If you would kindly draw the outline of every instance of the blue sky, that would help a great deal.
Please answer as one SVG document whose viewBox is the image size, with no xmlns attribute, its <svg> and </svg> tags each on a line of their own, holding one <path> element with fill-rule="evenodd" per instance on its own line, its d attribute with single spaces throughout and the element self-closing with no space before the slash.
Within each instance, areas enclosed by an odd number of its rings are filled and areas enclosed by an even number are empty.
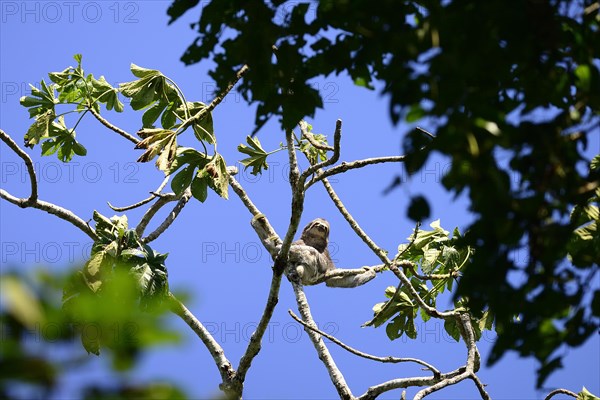
<svg viewBox="0 0 600 400">
<path fill-rule="evenodd" d="M 129 63 L 160 70 L 178 83 L 189 100 L 210 102 L 214 86 L 207 74 L 209 63 L 185 67 L 178 59 L 195 36 L 188 26 L 198 15 L 197 8 L 172 26 L 167 26 L 169 1 L 101 1 L 93 2 L 43 1 L 1 1 L 0 56 L 1 111 L 0 126 L 19 143 L 31 122 L 18 99 L 28 93 L 28 83 L 36 84 L 49 73 L 74 65 L 73 54 L 83 53 L 83 69 L 114 84 L 132 80 Z M 270 282 L 270 259 L 249 225 L 251 216 L 232 191 L 228 202 L 211 193 L 206 203 L 191 202 L 168 232 L 153 243 L 156 250 L 171 253 L 167 261 L 171 287 L 191 294 L 190 308 L 222 344 L 230 360 L 237 364 L 262 310 Z M 52 157 L 41 157 L 39 147 L 30 151 L 38 172 L 40 198 L 68 208 L 86 220 L 94 210 L 113 216 L 105 201 L 122 206 L 142 199 L 162 181 L 162 174 L 151 164 L 134 163 L 141 151 L 132 149 L 131 144 L 101 126 L 90 116 L 77 128 L 78 139 L 88 150 L 88 155 L 67 165 Z M 346 206 L 372 238 L 391 253 L 409 236 L 414 225 L 404 217 L 409 195 L 426 194 L 432 205 L 432 219 L 440 218 L 445 229 L 464 228 L 472 220 L 462 199 L 455 201 L 438 185 L 449 161 L 434 157 L 420 174 L 404 180 L 402 186 L 385 197 L 382 192 L 396 174 L 405 174 L 399 165 L 375 166 L 345 174 L 332 182 Z M 371 307 L 382 300 L 385 287 L 397 284 L 392 276 L 382 275 L 368 285 L 354 290 L 331 289 L 322 285 L 306 289 L 316 323 L 350 345 L 375 354 L 422 358 L 443 370 L 451 370 L 464 363 L 465 347 L 452 341 L 437 322 L 421 325 L 418 339 L 389 341 L 384 330 L 359 327 L 372 317 Z M 278 306 L 259 354 L 246 379 L 245 398 L 336 398 L 336 393 L 308 338 L 286 312 L 296 306 L 288 281 L 283 282 Z M 332 77 L 313 82 L 324 96 L 325 108 L 309 121 L 317 132 L 332 136 L 336 119 L 343 119 L 342 160 L 400 154 L 400 138 L 406 126 L 393 127 L 388 116 L 387 100 L 373 92 L 353 86 L 347 78 Z M 89 255 L 90 239 L 63 221 L 37 210 L 22 210 L 0 200 L 1 268 L 28 265 L 60 270 Z M 184 344 L 154 351 L 145 356 L 136 370 L 125 378 L 133 382 L 167 378 L 183 386 L 193 398 L 206 398 L 217 392 L 219 377 L 208 352 L 182 322 L 174 318 L 169 323 L 184 331 Z M 321 186 L 316 185 L 308 192 L 302 225 L 319 216 L 329 220 L 332 227 L 332 254 L 338 266 L 352 268 L 379 262 L 338 213 Z M 238 177 L 259 209 L 264 212 L 280 235 L 286 231 L 290 202 L 285 153 L 272 157 L 269 171 L 258 178 L 246 173 Z M 510 354 L 492 368 L 483 368 L 479 374 L 494 399 L 541 399 L 545 394 L 534 391 L 535 363 Z M 231 93 L 213 114 L 220 151 L 231 166 L 244 157 L 235 149 L 253 129 L 254 109 L 242 101 L 238 93 Z M 551 376 L 547 385 L 578 391 L 584 386 L 600 394 L 600 340 L 597 334 L 579 349 L 566 351 L 565 369 Z M 355 396 L 383 380 L 420 374 L 419 368 L 407 365 L 383 365 L 359 359 L 332 345 L 330 349 Z M 25 197 L 29 190 L 24 165 L 4 144 L 0 148 L 1 186 L 13 194 Z M 100 356 L 89 368 L 66 375 L 60 398 L 72 397 L 77 387 L 88 382 L 114 380 L 106 367 L 107 361 Z M 121 115 L 104 111 L 103 116 L 131 133 L 141 128 L 141 114 L 127 110 Z M 439 399 L 478 398 L 473 383 L 464 382 L 430 397 Z M 275 149 L 284 138 L 276 122 L 269 122 L 258 135 L 266 149 Z M 489 333 L 478 345 L 485 359 L 494 339 Z M 600 152 L 598 137 L 592 139 L 590 153 Z M 137 223 L 142 212 L 127 213 L 132 223 Z M 391 392 L 382 398 L 398 398 L 399 392 Z"/>
</svg>

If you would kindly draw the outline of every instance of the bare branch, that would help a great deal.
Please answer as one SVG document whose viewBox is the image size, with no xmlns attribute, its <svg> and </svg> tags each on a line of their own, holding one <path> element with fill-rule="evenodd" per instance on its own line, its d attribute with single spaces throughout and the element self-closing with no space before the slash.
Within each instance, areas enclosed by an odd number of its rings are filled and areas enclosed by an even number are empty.
<svg viewBox="0 0 600 400">
<path fill-rule="evenodd" d="M 485 385 L 481 382 L 477 375 L 473 373 L 470 377 L 470 379 L 472 379 L 476 386 L 483 400 L 491 400 L 491 396 L 489 395 L 485 389 Z"/>
<path fill-rule="evenodd" d="M 192 329 L 205 345 L 214 360 L 224 383 L 230 382 L 235 375 L 235 371 L 230 362 L 226 357 L 223 349 L 201 322 L 197 319 L 189 309 L 170 292 L 168 296 L 170 307 L 173 313 L 177 315 Z"/>
<path fill-rule="evenodd" d="M 554 396 L 558 394 L 564 394 L 572 397 L 577 398 L 577 394 L 571 391 L 564 389 L 556 389 L 552 391 L 543 399 L 545 400 L 549 400 Z"/>
<path fill-rule="evenodd" d="M 22 208 L 33 208 L 45 211 L 60 218 L 74 225 L 95 241 L 98 239 L 93 229 L 83 220 L 71 211 L 61 207 L 52 203 L 46 202 L 38 199 L 38 193 L 37 180 L 32 161 L 28 154 L 23 151 L 14 141 L 10 136 L 0 129 L 0 139 L 5 143 L 24 161 L 30 177 L 31 185 L 31 195 L 27 198 L 19 198 L 12 195 L 3 189 L 0 189 L 0 197 Z"/>
<path fill-rule="evenodd" d="M 114 206 L 109 202 L 107 202 L 109 207 L 113 210 L 117 212 L 122 212 L 137 208 L 142 206 L 152 201 L 157 197 L 161 197 L 161 192 L 164 188 L 168 182 L 170 176 L 166 176 L 160 186 L 153 192 L 150 192 L 151 196 L 145 199 L 131 205 L 122 207 L 118 207 Z"/>
<path fill-rule="evenodd" d="M 394 363 L 413 362 L 421 365 L 425 367 L 425 369 L 432 371 L 434 375 L 439 377 L 442 373 L 436 368 L 427 362 L 414 358 L 401 358 L 390 356 L 382 357 L 376 356 L 360 351 L 349 346 L 333 336 L 326 333 L 319 329 L 304 322 L 289 309 L 288 312 L 294 320 L 301 324 L 306 328 L 318 333 L 349 352 L 358 356 L 371 360 L 386 363 Z"/>
<path fill-rule="evenodd" d="M 98 240 L 98 238 L 93 230 L 86 222 L 71 211 L 54 204 L 40 200 L 38 200 L 32 204 L 27 204 L 27 199 L 18 198 L 11 195 L 3 189 L 0 189 L 0 197 L 22 208 L 35 208 L 56 216 L 59 218 L 71 223 L 82 231 L 94 241 Z"/>
<path fill-rule="evenodd" d="M 237 172 L 237 167 L 234 171 L 233 167 L 228 167 L 229 177 L 229 183 L 233 190 L 238 196 L 242 202 L 250 212 L 254 216 L 260 215 L 261 213 L 251 200 L 243 188 L 240 184 L 234 177 Z"/>
<path fill-rule="evenodd" d="M 305 185 L 305 189 L 307 189 L 315 183 L 325 178 L 338 174 L 343 173 L 349 170 L 360 168 L 370 165 L 392 162 L 401 162 L 405 161 L 405 156 L 385 156 L 353 161 L 354 162 L 345 162 L 326 170 L 316 172 L 315 176 Z"/>
<path fill-rule="evenodd" d="M 149 243 L 159 237 L 175 220 L 181 211 L 185 206 L 192 196 L 190 187 L 189 187 L 184 190 L 179 200 L 171 212 L 157 229 L 144 238 L 141 239 L 143 243 Z M 166 196 L 159 199 L 155 205 L 159 203 L 163 198 L 166 202 L 173 201 Z"/>
<path fill-rule="evenodd" d="M 173 193 L 166 193 L 161 196 L 156 203 L 149 207 L 141 219 L 136 228 L 136 232 L 138 237 L 142 237 L 147 226 L 150 222 L 154 216 L 162 207 L 171 202 L 178 200 L 178 197 Z"/>
<path fill-rule="evenodd" d="M 448 379 L 444 379 L 439 382 L 420 391 L 415 395 L 414 400 L 419 400 L 434 392 L 442 389 L 448 386 L 456 384 L 465 379 L 469 379 L 473 380 L 483 399 L 487 400 L 491 398 L 485 390 L 483 385 L 475 374 L 479 368 L 480 358 L 475 339 L 470 317 L 466 311 L 455 316 L 458 319 L 460 332 L 467 347 L 468 351 L 466 366 L 463 373 L 454 377 Z"/>
<path fill-rule="evenodd" d="M 32 204 L 36 202 L 38 198 L 38 194 L 37 179 L 35 171 L 32 160 L 28 154 L 18 146 L 14 140 L 6 133 L 0 129 L 0 139 L 23 160 L 26 166 L 30 179 L 31 193 L 28 199 L 26 199 L 25 203 Z"/>
<path fill-rule="evenodd" d="M 432 139 L 434 139 L 437 137 L 428 131 L 418 126 L 415 128 L 419 131 Z"/>
<path fill-rule="evenodd" d="M 103 125 L 109 129 L 115 132 L 126 139 L 135 144 L 139 144 L 139 140 L 127 132 L 119 128 L 112 124 L 100 115 L 93 107 L 89 107 L 88 109 L 97 120 Z"/>
<path fill-rule="evenodd" d="M 451 378 L 442 379 L 442 380 L 438 382 L 419 391 L 413 398 L 413 400 L 420 400 L 429 395 L 446 387 L 459 383 L 464 380 L 471 377 L 471 372 L 463 372 Z"/>
<path fill-rule="evenodd" d="M 249 369 L 254 358 L 257 356 L 261 349 L 261 341 L 272 317 L 275 308 L 278 302 L 278 298 L 282 276 L 282 275 L 274 272 L 272 278 L 271 284 L 267 301 L 260 321 L 254 333 L 252 334 L 246 350 L 239 363 L 237 373 L 237 379 L 242 385 L 245 379 L 246 374 Z"/>
<path fill-rule="evenodd" d="M 459 369 L 449 373 L 443 374 L 439 378 L 433 377 L 419 377 L 401 378 L 390 380 L 380 384 L 371 387 L 362 395 L 357 398 L 357 400 L 371 400 L 386 392 L 400 388 L 417 387 L 432 385 L 437 383 L 444 379 L 450 379 L 462 373 L 464 369 Z"/>
<path fill-rule="evenodd" d="M 291 245 L 298 228 L 304 207 L 304 183 L 301 179 L 293 139 L 293 132 L 289 129 L 286 133 L 286 141 L 290 168 L 289 177 L 290 186 L 292 191 L 292 196 L 290 222 L 285 236 L 282 243 L 281 248 L 275 262 L 274 268 L 276 273 L 282 274 L 288 258 Z"/>
<path fill-rule="evenodd" d="M 315 348 L 319 356 L 319 358 L 325 366 L 328 372 L 332 382 L 336 389 L 341 399 L 353 399 L 352 393 L 345 380 L 342 374 L 335 363 L 323 341 L 320 334 L 311 329 L 305 329 Z M 316 328 L 316 325 L 312 317 L 305 293 L 304 292 L 302 286 L 292 281 L 292 283 L 299 311 L 302 316 L 302 319 L 306 322 L 308 326 Z"/>
</svg>

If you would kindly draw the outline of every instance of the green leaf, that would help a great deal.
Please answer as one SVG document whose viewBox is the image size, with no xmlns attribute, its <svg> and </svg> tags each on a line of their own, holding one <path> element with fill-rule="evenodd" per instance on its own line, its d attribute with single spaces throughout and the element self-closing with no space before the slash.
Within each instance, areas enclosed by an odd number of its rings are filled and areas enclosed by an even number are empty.
<svg viewBox="0 0 600 400">
<path fill-rule="evenodd" d="M 192 194 L 195 198 L 201 202 L 203 202 L 206 200 L 208 193 L 207 188 L 208 190 L 208 180 L 204 177 L 200 177 L 196 176 L 192 181 L 191 186 L 191 190 Z"/>
<path fill-rule="evenodd" d="M 189 165 L 182 169 L 173 179 L 171 183 L 171 187 L 175 194 L 179 196 L 191 183 L 194 175 L 195 166 Z"/>
<path fill-rule="evenodd" d="M 35 121 L 30 127 L 24 137 L 25 143 L 25 147 L 33 148 L 37 144 L 43 139 L 50 136 L 50 128 L 51 124 L 55 117 L 53 109 L 50 109 L 45 112 L 37 116 Z"/>
<path fill-rule="evenodd" d="M 446 319 L 444 322 L 444 328 L 449 335 L 456 341 L 458 342 L 460 338 L 460 332 L 457 321 L 453 318 L 449 318 L 451 319 Z"/>
<path fill-rule="evenodd" d="M 390 323 L 386 325 L 386 334 L 390 340 L 395 340 L 402 336 L 402 334 L 405 330 L 406 326 L 406 317 L 400 316 L 396 316 Z"/>
<path fill-rule="evenodd" d="M 139 78 L 154 77 L 156 77 L 162 75 L 160 71 L 144 68 L 132 63 L 130 66 L 130 69 L 133 75 Z"/>
<path fill-rule="evenodd" d="M 168 105 L 163 102 L 158 102 L 144 112 L 142 119 L 143 128 L 153 128 L 155 123 L 158 118 Z"/>
<path fill-rule="evenodd" d="M 599 154 L 595 156 L 594 156 L 590 164 L 590 169 L 593 171 L 600 171 L 600 154 Z"/>
<path fill-rule="evenodd" d="M 140 110 L 152 104 L 156 101 L 163 101 L 167 104 L 171 102 L 173 97 L 178 97 L 175 89 L 166 81 L 166 77 L 158 70 L 145 69 L 132 63 L 131 68 L 132 73 L 140 79 L 133 81 L 119 84 L 119 89 L 124 96 L 131 98 L 131 107 L 135 110 Z"/>
<path fill-rule="evenodd" d="M 585 91 L 589 91 L 591 87 L 591 82 L 592 74 L 590 66 L 583 64 L 585 65 L 580 65 L 575 69 L 574 74 L 576 79 L 575 83 L 577 87 Z"/>
<path fill-rule="evenodd" d="M 228 200 L 229 176 L 226 167 L 225 159 L 218 153 L 204 168 L 201 173 L 199 171 L 199 176 L 208 177 L 208 185 L 220 196 Z"/>
<path fill-rule="evenodd" d="M 354 84 L 357 86 L 364 87 L 370 90 L 374 90 L 375 89 L 373 85 L 371 84 L 370 77 L 367 78 L 363 77 L 358 77 L 354 79 Z"/>
<path fill-rule="evenodd" d="M 43 79 L 40 81 L 40 89 L 30 84 L 31 92 L 30 96 L 24 96 L 20 98 L 20 104 L 29 109 L 28 111 L 31 119 L 32 118 L 37 115 L 48 113 L 50 110 L 54 115 L 55 113 L 54 105 L 58 103 L 58 99 L 56 99 L 54 91 L 54 85 L 47 85 Z"/>
<path fill-rule="evenodd" d="M 405 117 L 406 122 L 411 123 L 417 122 L 418 121 L 425 117 L 427 113 L 426 112 L 419 104 L 414 104 L 416 105 L 411 106 L 408 112 Z"/>
<path fill-rule="evenodd" d="M 194 165 L 201 169 L 208 163 L 210 159 L 204 154 L 192 148 L 186 147 L 178 147 L 176 151 L 176 155 L 168 171 L 168 174 L 172 174 L 184 165 L 189 164 Z"/>
<path fill-rule="evenodd" d="M 255 137 L 247 136 L 246 140 L 249 146 L 241 144 L 238 147 L 238 151 L 245 154 L 251 156 L 240 161 L 242 165 L 244 165 L 246 169 L 251 166 L 252 168 L 252 174 L 255 175 L 262 173 L 263 169 L 268 169 L 268 165 L 266 159 L 268 155 L 262 147 L 260 141 Z"/>
<path fill-rule="evenodd" d="M 92 75 L 88 75 L 88 81 L 92 87 L 92 91 L 90 95 L 92 101 L 97 101 L 106 105 L 107 110 L 111 110 L 113 109 L 118 112 L 122 112 L 124 110 L 124 106 L 118 97 L 119 92 L 118 89 L 109 84 L 103 76 L 96 80 Z"/>
<path fill-rule="evenodd" d="M 597 396 L 596 396 L 590 392 L 584 387 L 583 387 L 581 392 L 578 393 L 576 399 L 577 400 L 600 400 L 600 398 Z"/>
</svg>

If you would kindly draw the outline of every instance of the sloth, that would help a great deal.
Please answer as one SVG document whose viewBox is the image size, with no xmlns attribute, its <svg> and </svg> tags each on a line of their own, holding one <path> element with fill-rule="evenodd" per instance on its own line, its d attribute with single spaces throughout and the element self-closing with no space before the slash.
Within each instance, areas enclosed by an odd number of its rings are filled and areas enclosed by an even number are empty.
<svg viewBox="0 0 600 400">
<path fill-rule="evenodd" d="M 301 238 L 293 243 L 290 249 L 287 273 L 289 278 L 294 280 L 298 279 L 303 285 L 313 285 L 321 282 L 326 273 L 336 269 L 328 250 L 330 226 L 326 219 L 318 218 L 306 225 L 301 234 Z M 343 277 L 333 277 L 326 280 L 327 286 L 349 288 L 363 285 L 375 277 L 375 271 L 369 268 L 365 268 L 364 273 Z M 281 248 L 281 244 L 276 236 L 268 236 L 265 221 L 264 215 L 259 215 L 252 219 L 252 224 L 270 253 L 275 256 Z"/>
</svg>

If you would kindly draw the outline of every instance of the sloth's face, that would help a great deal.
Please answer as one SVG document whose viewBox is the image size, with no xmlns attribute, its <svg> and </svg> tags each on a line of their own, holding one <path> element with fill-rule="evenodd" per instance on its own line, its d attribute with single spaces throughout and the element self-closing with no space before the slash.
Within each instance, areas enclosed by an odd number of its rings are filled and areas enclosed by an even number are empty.
<svg viewBox="0 0 600 400">
<path fill-rule="evenodd" d="M 320 219 L 314 221 L 310 227 L 309 230 L 314 230 L 319 233 L 319 234 L 324 236 L 327 237 L 329 232 L 329 225 L 326 220 Z"/>
<path fill-rule="evenodd" d="M 323 219 L 319 218 L 314 220 L 307 225 L 303 231 L 302 235 L 302 239 L 307 245 L 312 246 L 318 249 L 319 251 L 323 251 L 326 247 L 328 243 L 329 229 L 329 223 Z"/>
</svg>

